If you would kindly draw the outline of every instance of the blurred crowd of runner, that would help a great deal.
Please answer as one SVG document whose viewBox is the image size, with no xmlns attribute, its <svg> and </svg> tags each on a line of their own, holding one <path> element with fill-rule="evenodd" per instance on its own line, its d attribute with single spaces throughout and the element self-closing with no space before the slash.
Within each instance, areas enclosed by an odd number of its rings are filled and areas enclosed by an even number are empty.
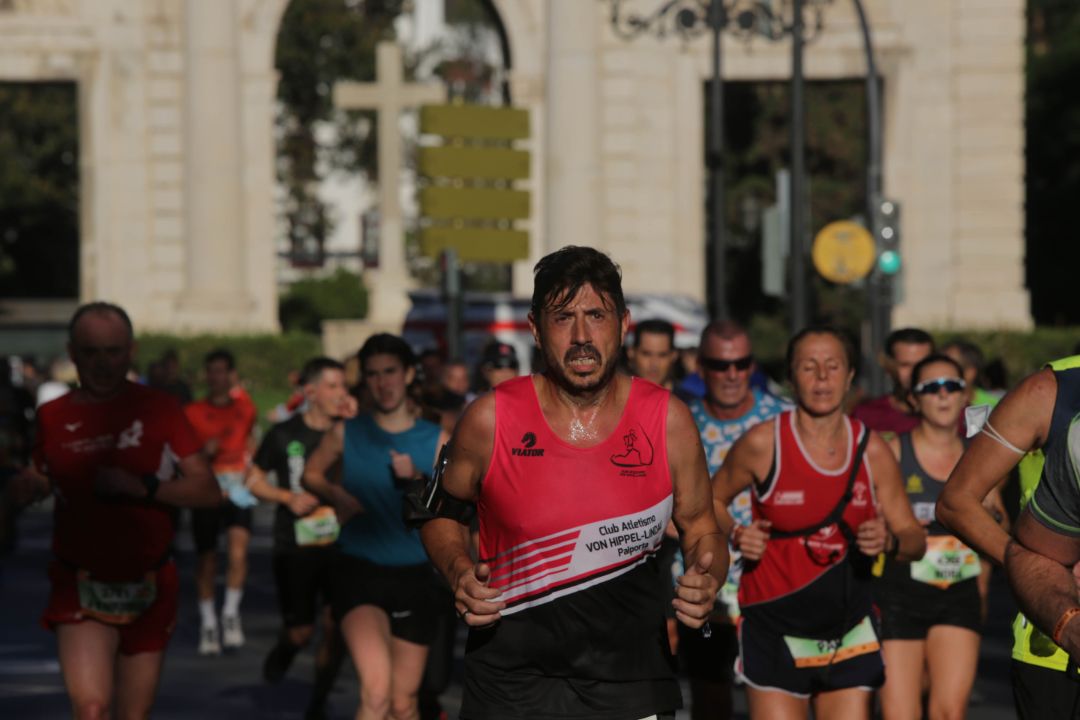
<svg viewBox="0 0 1080 720">
<path fill-rule="evenodd" d="M 44 367 L 30 358 L 10 358 L 0 374 L 0 472 L 4 485 L 0 537 L 6 552 L 17 551 L 17 512 L 31 502 L 52 499 L 56 521 L 45 626 L 57 631 L 59 655 L 76 716 L 147 716 L 152 705 L 163 653 L 175 623 L 178 582 L 194 582 L 200 609 L 199 653 L 209 658 L 244 647 L 242 608 L 254 506 L 274 504 L 272 564 L 281 619 L 280 635 L 260 667 L 266 683 L 280 683 L 298 653 L 319 638 L 308 718 L 325 717 L 326 700 L 345 658 L 350 656 L 360 682 L 357 718 L 444 717 L 438 698 L 449 682 L 458 623 L 470 625 L 464 717 L 584 717 L 573 703 L 620 703 L 592 685 L 622 678 L 654 685 L 625 692 L 643 711 L 598 711 L 592 717 L 671 717 L 670 696 L 644 660 L 625 670 L 600 653 L 570 662 L 531 659 L 523 674 L 583 674 L 570 699 L 562 685 L 519 685 L 520 644 L 547 646 L 551 606 L 581 608 L 618 565 L 624 594 L 641 593 L 636 568 L 650 568 L 662 612 L 658 663 L 674 662 L 688 681 L 693 718 L 729 718 L 736 687 L 746 688 L 753 717 L 852 717 L 869 716 L 873 690 L 884 718 L 965 717 L 975 677 L 992 569 L 1005 560 L 1007 533 L 1020 508 L 1004 501 L 1012 467 L 1003 462 L 942 500 L 947 482 L 983 425 L 1006 392 L 1005 367 L 962 339 L 940 345 L 923 329 L 896 329 L 879 351 L 893 389 L 882 397 L 866 398 L 854 382 L 858 362 L 849 336 L 835 328 L 812 326 L 792 337 L 778 377 L 766 375 L 746 330 L 733 321 L 711 321 L 695 347 L 675 347 L 676 328 L 662 319 L 619 318 L 621 293 L 603 260 L 588 255 L 556 258 L 585 268 L 576 285 L 559 279 L 533 299 L 538 352 L 526 380 L 514 346 L 492 339 L 475 367 L 387 334 L 375 335 L 345 362 L 320 356 L 291 371 L 292 394 L 260 417 L 228 347 L 206 354 L 200 379 L 182 376 L 178 350 L 169 350 L 136 372 L 131 322 L 121 308 L 100 302 L 81 307 L 70 324 L 70 356 Z M 542 579 L 500 581 L 498 557 L 549 542 L 539 529 L 518 538 L 507 503 L 528 503 L 533 491 L 511 464 L 533 458 L 543 477 L 572 475 L 582 507 L 592 503 L 593 449 L 610 440 L 616 449 L 600 458 L 629 484 L 651 472 L 654 456 L 669 460 L 659 485 L 677 489 L 659 504 L 663 522 L 622 509 L 615 484 L 611 515 L 590 545 L 607 549 L 616 526 L 641 547 L 632 562 L 582 568 L 580 593 Z M 1076 691 L 1023 672 L 1075 673 L 1075 665 L 1059 647 L 1071 616 L 1066 608 L 1053 633 L 1018 618 L 1015 679 L 1018 713 L 1043 718 L 1040 702 L 1076 703 Z M 194 578 L 178 577 L 171 546 L 181 506 L 198 556 Z M 440 508 L 420 532 L 408 516 L 409 499 L 424 496 Z M 1046 419 L 1046 432 L 1016 450 L 1019 456 L 1046 444 L 1062 423 Z M 506 566 L 509 576 L 554 559 L 546 550 L 524 565 Z M 983 526 L 957 534 L 979 512 L 1003 534 Z M 1030 500 L 1042 469 L 1029 470 L 1022 500 Z M 461 566 L 456 527 L 476 565 Z M 624 633 L 624 627 L 596 616 L 605 633 Z M 505 476 L 512 493 L 482 484 Z M 519 701 L 536 708 L 503 715 Z M 591 519 L 570 522 L 585 536 Z M 1053 509 L 1041 521 L 1054 529 Z"/>
</svg>

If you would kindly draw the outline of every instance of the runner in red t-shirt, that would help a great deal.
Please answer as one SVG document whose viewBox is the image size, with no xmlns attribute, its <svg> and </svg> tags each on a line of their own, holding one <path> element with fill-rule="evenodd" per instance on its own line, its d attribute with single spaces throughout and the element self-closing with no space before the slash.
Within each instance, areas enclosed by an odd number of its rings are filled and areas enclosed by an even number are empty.
<svg viewBox="0 0 1080 720">
<path fill-rule="evenodd" d="M 77 717 L 108 716 L 113 708 L 118 716 L 147 717 L 151 711 L 165 647 L 176 623 L 178 581 L 176 568 L 169 555 L 174 529 L 169 506 L 213 505 L 219 497 L 196 437 L 176 400 L 164 393 L 125 380 L 134 355 L 131 321 L 120 307 L 98 302 L 79 307 L 69 325 L 69 353 L 78 371 L 80 388 L 40 408 L 32 466 L 13 481 L 10 491 L 16 508 L 54 494 L 53 560 L 49 568 L 51 592 L 42 622 L 56 632 L 64 681 Z"/>
<path fill-rule="evenodd" d="M 220 507 L 192 511 L 192 532 L 198 556 L 196 581 L 201 620 L 199 653 L 203 655 L 219 655 L 222 646 L 233 648 L 243 646 L 244 639 L 239 616 L 239 607 L 247 571 L 247 556 L 255 498 L 245 489 L 244 477 L 250 458 L 249 442 L 256 419 L 256 410 L 249 396 L 235 382 L 235 359 L 228 350 L 220 349 L 209 352 L 204 361 L 208 393 L 205 399 L 186 405 L 185 412 L 203 444 L 204 453 L 209 457 L 222 492 Z M 218 537 L 222 527 L 227 528 L 228 560 L 225 600 L 222 615 L 223 636 L 220 641 L 214 601 Z"/>
</svg>

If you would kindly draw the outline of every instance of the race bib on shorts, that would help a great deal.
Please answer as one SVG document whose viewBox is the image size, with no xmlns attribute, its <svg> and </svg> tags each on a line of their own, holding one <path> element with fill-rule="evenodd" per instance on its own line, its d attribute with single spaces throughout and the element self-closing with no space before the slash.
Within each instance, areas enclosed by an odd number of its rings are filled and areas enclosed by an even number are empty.
<svg viewBox="0 0 1080 720">
<path fill-rule="evenodd" d="M 880 645 L 869 617 L 865 617 L 862 621 L 849 631 L 840 639 L 810 639 L 784 635 L 784 640 L 794 661 L 795 668 L 808 668 L 821 667 L 862 655 L 879 651 Z"/>
<path fill-rule="evenodd" d="M 80 604 L 83 615 L 111 624 L 124 625 L 134 621 L 156 601 L 156 581 L 155 572 L 148 573 L 142 581 L 132 582 L 103 582 L 92 579 L 87 571 L 78 571 L 77 576 L 77 584 Z"/>
<path fill-rule="evenodd" d="M 977 577 L 982 570 L 978 555 L 954 536 L 929 536 L 927 540 L 927 551 L 922 559 L 911 563 L 911 579 L 945 589 L 955 583 Z"/>
<path fill-rule="evenodd" d="M 233 492 L 237 492 L 234 488 L 244 488 L 244 473 L 235 471 L 215 472 L 216 478 L 222 491 L 223 495 L 228 496 Z"/>
<path fill-rule="evenodd" d="M 302 518 L 297 519 L 294 523 L 294 534 L 297 545 L 302 546 L 319 546 L 331 544 L 337 539 L 340 527 L 333 509 L 327 505 L 318 508 L 310 514 Z"/>
</svg>

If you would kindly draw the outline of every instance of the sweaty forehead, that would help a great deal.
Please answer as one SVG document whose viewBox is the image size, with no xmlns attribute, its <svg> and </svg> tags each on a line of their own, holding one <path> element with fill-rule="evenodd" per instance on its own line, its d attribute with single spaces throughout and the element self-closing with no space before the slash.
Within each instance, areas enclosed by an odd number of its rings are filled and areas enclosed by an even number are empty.
<svg viewBox="0 0 1080 720">
<path fill-rule="evenodd" d="M 580 309 L 588 309 L 600 307 L 607 309 L 613 309 L 615 305 L 608 294 L 599 292 L 588 282 L 577 289 L 565 289 L 550 296 L 545 306 L 545 311 L 560 311 Z"/>
<path fill-rule="evenodd" d="M 847 355 L 843 345 L 837 338 L 827 333 L 806 335 L 797 346 L 795 353 L 795 360 L 809 360 L 814 359 L 819 360 L 839 358 L 847 363 Z"/>
<path fill-rule="evenodd" d="M 748 337 L 742 334 L 729 338 L 724 338 L 709 333 L 705 339 L 705 343 L 702 349 L 703 353 L 709 357 L 723 359 L 738 359 L 751 354 L 751 344 Z"/>
<path fill-rule="evenodd" d="M 663 333 L 642 332 L 640 337 L 639 346 L 642 349 L 646 349 L 652 351 L 666 352 L 671 350 L 672 346 L 667 335 Z"/>
</svg>

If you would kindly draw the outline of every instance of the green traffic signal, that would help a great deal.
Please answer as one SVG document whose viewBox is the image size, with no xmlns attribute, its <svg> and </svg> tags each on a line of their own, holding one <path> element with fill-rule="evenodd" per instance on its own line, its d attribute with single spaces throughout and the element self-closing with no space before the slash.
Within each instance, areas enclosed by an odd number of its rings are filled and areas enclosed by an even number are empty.
<svg viewBox="0 0 1080 720">
<path fill-rule="evenodd" d="M 891 276 L 899 272 L 901 268 L 901 259 L 898 252 L 891 250 L 885 250 L 878 256 L 878 268 L 881 273 Z"/>
</svg>

